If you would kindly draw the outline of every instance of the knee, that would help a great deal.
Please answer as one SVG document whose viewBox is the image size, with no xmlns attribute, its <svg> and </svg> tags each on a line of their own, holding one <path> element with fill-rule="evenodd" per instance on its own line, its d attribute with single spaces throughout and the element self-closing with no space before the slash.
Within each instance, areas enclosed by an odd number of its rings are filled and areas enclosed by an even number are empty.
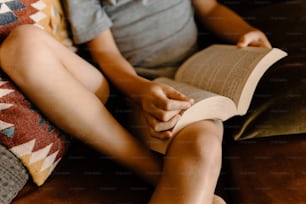
<svg viewBox="0 0 306 204">
<path fill-rule="evenodd" d="M 22 39 L 35 40 L 46 32 L 36 26 L 28 24 L 24 24 L 26 25 L 21 25 L 13 29 L 10 33 L 7 38 L 13 37 L 17 39 L 19 39 L 20 36 L 21 38 Z"/>
<path fill-rule="evenodd" d="M 23 25 L 19 26 L 12 31 L 2 43 L 0 49 L 0 64 L 3 71 L 7 73 L 10 77 L 15 76 L 28 76 L 31 72 L 36 70 L 30 70 L 35 66 L 29 66 L 37 59 L 41 59 L 46 56 L 42 56 L 47 49 L 46 41 L 44 36 L 49 35 L 40 29 L 32 25 Z"/>
<path fill-rule="evenodd" d="M 43 32 L 38 28 L 32 25 L 21 25 L 12 30 L 10 33 L 3 42 L 1 46 L 1 50 L 3 50 L 4 54 L 13 49 L 15 51 L 21 50 L 25 47 L 28 48 L 32 46 L 35 41 L 39 41 L 40 37 L 41 36 Z"/>
<path fill-rule="evenodd" d="M 45 32 L 38 28 L 32 25 L 21 25 L 16 28 L 10 32 L 10 33 L 2 43 L 0 48 L 2 49 L 0 51 L 1 63 L 3 63 L 7 60 L 12 60 L 16 61 L 16 56 L 18 60 L 18 58 L 20 54 L 25 54 L 29 55 L 31 53 L 37 51 L 39 51 L 44 44 L 45 43 L 42 43 L 44 36 L 48 34 Z"/>
<path fill-rule="evenodd" d="M 222 147 L 223 127 L 221 122 L 208 120 L 206 121 L 202 121 L 191 125 L 185 128 L 176 138 L 173 143 L 176 143 L 177 147 L 174 147 L 180 152 L 180 155 L 192 160 L 197 161 L 206 165 L 217 168 L 220 168 L 221 164 L 222 156 Z"/>
</svg>

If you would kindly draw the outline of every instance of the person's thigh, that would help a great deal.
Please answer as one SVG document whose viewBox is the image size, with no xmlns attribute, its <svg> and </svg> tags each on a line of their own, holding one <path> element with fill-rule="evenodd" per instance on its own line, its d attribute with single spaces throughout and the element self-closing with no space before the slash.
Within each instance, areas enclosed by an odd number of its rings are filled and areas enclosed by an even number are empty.
<svg viewBox="0 0 306 204">
<path fill-rule="evenodd" d="M 74 53 L 59 43 L 53 43 L 54 49 L 55 49 L 57 54 L 61 59 L 63 64 L 68 71 L 88 89 L 92 92 L 99 96 L 102 94 L 105 95 L 105 94 L 109 95 L 109 87 L 106 79 L 103 75 L 99 68 L 96 67 L 75 53 Z M 56 39 L 52 39 L 53 42 Z"/>
<path fill-rule="evenodd" d="M 13 30 L 1 45 L 1 59 L 5 65 L 9 65 L 13 63 L 14 67 L 18 66 L 18 63 L 26 64 L 21 60 L 27 61 L 27 65 L 30 60 L 32 64 L 37 63 L 45 64 L 47 66 L 54 64 L 54 71 L 57 68 L 64 68 L 77 80 L 90 91 L 99 95 L 104 94 L 108 94 L 108 85 L 105 78 L 99 70 L 63 45 L 49 34 L 46 32 L 32 25 L 22 25 Z M 18 49 L 18 55 L 19 53 L 18 61 L 16 61 L 16 46 Z M 45 57 L 47 53 L 49 57 Z"/>
</svg>

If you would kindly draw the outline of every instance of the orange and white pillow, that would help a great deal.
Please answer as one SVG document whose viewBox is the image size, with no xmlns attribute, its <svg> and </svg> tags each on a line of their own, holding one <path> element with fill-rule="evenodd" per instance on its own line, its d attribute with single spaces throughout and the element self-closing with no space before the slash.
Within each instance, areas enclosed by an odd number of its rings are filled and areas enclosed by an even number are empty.
<svg viewBox="0 0 306 204">
<path fill-rule="evenodd" d="M 20 25 L 25 24 L 32 24 L 50 33 L 58 40 L 67 47 L 73 51 L 76 49 L 73 45 L 72 41 L 69 36 L 67 29 L 66 21 L 60 0 L 2 0 L 0 3 L 0 38 L 3 39 L 7 36 L 12 29 Z"/>
</svg>

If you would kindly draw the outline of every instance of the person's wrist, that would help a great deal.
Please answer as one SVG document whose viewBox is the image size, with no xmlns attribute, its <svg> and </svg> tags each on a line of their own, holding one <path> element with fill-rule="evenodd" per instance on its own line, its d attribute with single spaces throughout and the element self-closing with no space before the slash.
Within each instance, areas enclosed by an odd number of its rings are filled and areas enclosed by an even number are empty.
<svg viewBox="0 0 306 204">
<path fill-rule="evenodd" d="M 145 93 L 147 89 L 146 87 L 148 87 L 150 83 L 152 83 L 151 81 L 137 75 L 133 81 L 133 85 L 132 83 L 130 91 L 131 90 L 127 95 L 130 99 L 139 104 L 141 103 L 142 98 Z"/>
</svg>

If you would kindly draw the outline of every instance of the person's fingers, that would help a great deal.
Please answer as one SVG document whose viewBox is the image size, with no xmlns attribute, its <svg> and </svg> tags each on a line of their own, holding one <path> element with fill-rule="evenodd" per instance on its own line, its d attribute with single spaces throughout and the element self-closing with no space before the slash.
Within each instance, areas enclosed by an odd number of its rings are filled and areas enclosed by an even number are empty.
<svg viewBox="0 0 306 204">
<path fill-rule="evenodd" d="M 155 105 L 159 108 L 170 111 L 175 110 L 184 110 L 189 108 L 193 103 L 193 99 L 191 99 L 187 97 L 183 94 L 176 90 L 170 87 L 163 87 L 164 96 L 163 94 L 157 104 Z"/>
<path fill-rule="evenodd" d="M 262 32 L 258 31 L 253 31 L 244 35 L 239 39 L 237 43 L 237 47 L 241 48 L 249 46 L 260 47 L 265 47 L 270 48 L 272 47 L 270 43 L 266 37 Z"/>
<path fill-rule="evenodd" d="M 160 109 L 157 108 L 153 109 L 149 112 L 152 114 L 159 120 L 162 121 L 168 121 L 172 118 L 177 115 L 181 112 L 180 110 L 166 111 L 165 111 L 161 109 Z"/>
<path fill-rule="evenodd" d="M 247 47 L 250 41 L 247 39 L 245 35 L 243 35 L 239 40 L 237 43 L 237 47 L 242 48 Z"/>
<path fill-rule="evenodd" d="M 176 115 L 180 113 L 181 111 L 180 109 L 176 110 L 170 110 L 162 109 L 168 106 L 167 105 L 163 106 L 160 106 L 153 103 L 148 102 L 143 105 L 143 108 L 144 112 L 149 113 L 159 120 L 162 121 L 167 121 L 174 117 Z"/>
<path fill-rule="evenodd" d="M 188 98 L 179 92 L 172 88 L 167 86 L 159 86 L 162 88 L 158 89 L 155 89 L 150 96 L 146 97 L 142 102 L 142 109 L 146 112 L 151 114 L 156 118 L 161 121 L 167 121 L 174 117 L 174 116 L 187 109 L 192 105 L 193 101 L 192 99 Z"/>
<path fill-rule="evenodd" d="M 182 93 L 173 88 L 167 88 L 166 94 L 168 98 L 175 100 L 184 101 L 186 101 L 192 103 L 193 101 L 194 100 L 186 96 Z"/>
<path fill-rule="evenodd" d="M 145 114 L 144 115 L 146 120 L 149 126 L 152 130 L 152 131 L 156 132 L 160 132 L 172 129 L 178 121 L 180 119 L 180 115 L 178 114 L 171 118 L 170 120 L 166 121 L 160 121 L 156 119 L 156 118 L 151 115 L 147 113 Z"/>
<path fill-rule="evenodd" d="M 149 133 L 152 137 L 162 140 L 166 140 L 171 138 L 172 137 L 172 133 L 171 131 L 155 132 L 154 130 L 150 129 Z"/>
</svg>

